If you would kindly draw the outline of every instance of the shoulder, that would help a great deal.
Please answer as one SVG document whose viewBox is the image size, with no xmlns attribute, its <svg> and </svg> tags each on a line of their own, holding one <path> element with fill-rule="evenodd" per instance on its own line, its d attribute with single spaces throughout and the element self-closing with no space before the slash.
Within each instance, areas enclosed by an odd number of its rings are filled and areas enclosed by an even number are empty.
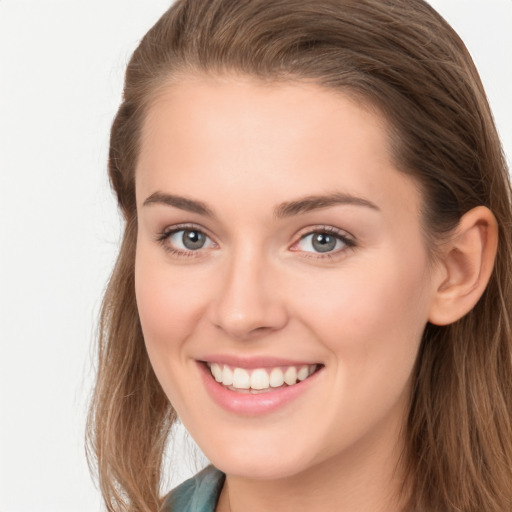
<svg viewBox="0 0 512 512">
<path fill-rule="evenodd" d="M 217 469 L 210 465 L 193 477 L 187 480 L 171 491 L 165 498 L 161 512 L 214 512 L 217 501 L 225 479 L 225 475 Z"/>
</svg>

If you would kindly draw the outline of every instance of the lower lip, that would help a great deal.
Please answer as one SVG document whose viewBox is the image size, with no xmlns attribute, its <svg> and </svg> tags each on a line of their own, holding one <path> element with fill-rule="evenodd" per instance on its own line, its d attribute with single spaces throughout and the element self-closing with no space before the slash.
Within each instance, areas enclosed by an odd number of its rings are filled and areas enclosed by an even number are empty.
<svg viewBox="0 0 512 512">
<path fill-rule="evenodd" d="M 277 388 L 273 390 L 260 393 L 255 393 L 239 392 L 231 390 L 220 384 L 215 380 L 206 364 L 202 362 L 198 362 L 198 364 L 203 381 L 210 396 L 217 405 L 230 412 L 243 415 L 253 416 L 271 413 L 285 406 L 300 396 L 307 392 L 316 381 L 322 369 L 319 370 L 306 379 L 294 385 Z"/>
</svg>

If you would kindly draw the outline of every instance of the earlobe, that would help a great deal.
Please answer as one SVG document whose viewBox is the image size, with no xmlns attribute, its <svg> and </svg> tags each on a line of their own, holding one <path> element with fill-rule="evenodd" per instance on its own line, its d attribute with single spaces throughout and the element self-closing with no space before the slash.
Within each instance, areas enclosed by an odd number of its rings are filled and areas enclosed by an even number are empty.
<svg viewBox="0 0 512 512">
<path fill-rule="evenodd" d="M 431 323 L 437 325 L 447 325 L 456 321 L 469 312 L 476 304 L 484 292 L 491 275 L 497 250 L 498 238 L 498 229 L 496 219 L 490 210 L 483 206 L 479 206 L 466 213 L 461 219 L 453 236 L 447 244 L 439 263 L 443 267 L 442 278 L 438 283 L 433 283 L 436 287 L 429 317 Z"/>
</svg>

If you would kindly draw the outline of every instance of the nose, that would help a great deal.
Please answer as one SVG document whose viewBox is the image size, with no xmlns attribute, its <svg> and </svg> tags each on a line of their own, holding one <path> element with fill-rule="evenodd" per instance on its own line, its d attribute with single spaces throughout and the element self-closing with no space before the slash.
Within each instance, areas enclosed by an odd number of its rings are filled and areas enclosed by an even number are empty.
<svg viewBox="0 0 512 512">
<path fill-rule="evenodd" d="M 215 326 L 233 339 L 242 340 L 249 340 L 281 329 L 288 323 L 288 314 L 284 298 L 277 288 L 278 284 L 276 280 L 278 274 L 264 258 L 247 250 L 244 254 L 234 255 L 230 260 L 225 262 L 225 271 L 218 276 L 219 280 L 218 294 L 211 303 L 210 318 Z"/>
</svg>

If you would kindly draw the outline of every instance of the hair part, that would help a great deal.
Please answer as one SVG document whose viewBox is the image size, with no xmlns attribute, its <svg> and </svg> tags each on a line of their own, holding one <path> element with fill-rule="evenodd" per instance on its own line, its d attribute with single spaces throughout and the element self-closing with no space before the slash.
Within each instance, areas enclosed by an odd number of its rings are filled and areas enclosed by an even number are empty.
<svg viewBox="0 0 512 512">
<path fill-rule="evenodd" d="M 451 326 L 426 326 L 415 370 L 410 412 L 404 432 L 406 447 L 402 460 L 407 470 L 411 510 L 433 511 L 500 512 L 512 509 L 512 213 L 510 184 L 503 152 L 481 81 L 465 46 L 447 22 L 423 0 L 178 0 L 144 37 L 127 67 L 123 100 L 112 126 L 109 159 L 109 177 L 127 224 L 120 253 L 105 296 L 101 317 L 97 383 L 90 411 L 88 429 L 90 457 L 97 459 L 101 489 L 109 511 L 156 511 L 160 505 L 160 469 L 166 439 L 176 415 L 155 378 L 146 352 L 135 301 L 134 278 L 136 219 L 135 175 L 145 116 L 151 104 L 168 84 L 186 77 L 244 75 L 264 82 L 308 81 L 355 98 L 378 109 L 389 124 L 391 154 L 398 169 L 414 178 L 422 190 L 425 233 L 432 251 L 453 231 L 462 215 L 479 204 L 489 207 L 497 219 L 500 238 L 495 268 L 483 297 L 471 312 Z"/>
</svg>

